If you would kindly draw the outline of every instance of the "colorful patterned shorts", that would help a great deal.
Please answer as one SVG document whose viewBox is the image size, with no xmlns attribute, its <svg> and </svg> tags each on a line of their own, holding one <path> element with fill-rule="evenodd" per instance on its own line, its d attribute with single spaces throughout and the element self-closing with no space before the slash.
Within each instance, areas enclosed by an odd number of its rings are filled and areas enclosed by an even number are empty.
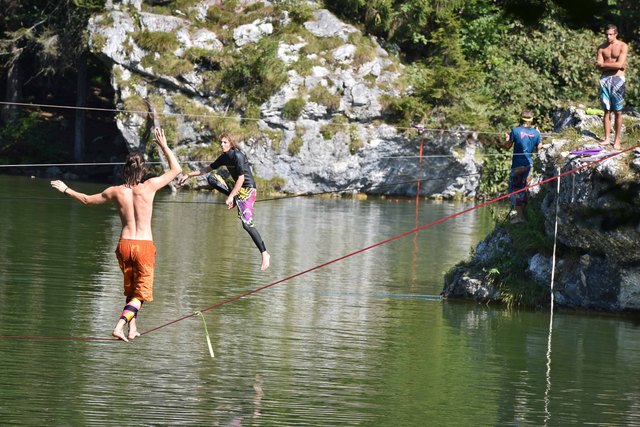
<svg viewBox="0 0 640 427">
<path fill-rule="evenodd" d="M 608 111 L 620 111 L 624 108 L 625 85 L 625 78 L 622 76 L 605 76 L 600 78 L 600 100 L 603 110 Z"/>
</svg>

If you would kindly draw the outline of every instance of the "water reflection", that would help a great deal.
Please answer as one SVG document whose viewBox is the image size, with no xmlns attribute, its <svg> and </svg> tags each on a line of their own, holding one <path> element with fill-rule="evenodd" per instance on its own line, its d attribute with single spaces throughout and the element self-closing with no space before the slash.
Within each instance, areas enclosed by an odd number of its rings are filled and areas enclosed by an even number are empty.
<svg viewBox="0 0 640 427">
<path fill-rule="evenodd" d="M 465 337 L 474 354 L 491 356 L 480 362 L 487 374 L 493 376 L 493 387 L 487 387 L 484 398 L 495 392 L 493 399 L 498 406 L 496 424 L 501 425 L 562 425 L 575 424 L 576 418 L 597 425 L 639 425 L 640 418 L 631 415 L 635 402 L 615 393 L 638 395 L 639 384 L 625 374 L 629 365 L 638 367 L 639 361 L 637 340 L 629 340 L 628 332 L 637 333 L 639 328 L 627 319 L 615 317 L 582 316 L 574 313 L 556 312 L 552 331 L 545 329 L 541 318 L 549 319 L 549 313 L 519 312 L 511 313 L 486 307 L 477 306 L 461 315 L 455 306 L 448 317 L 457 333 Z M 617 361 L 616 354 L 631 345 L 634 350 L 625 352 L 624 362 Z M 547 354 L 549 341 L 553 344 L 552 352 Z M 626 336 L 623 340 L 618 339 L 619 335 Z"/>
<path fill-rule="evenodd" d="M 135 408 L 136 423 L 142 425 L 481 425 L 639 425 L 640 384 L 632 373 L 640 369 L 640 345 L 637 318 L 559 312 L 554 317 L 550 371 L 548 367 L 549 312 L 509 312 L 498 307 L 439 301 L 443 273 L 462 258 L 491 229 L 492 219 L 480 209 L 321 268 L 203 313 L 216 357 L 211 359 L 201 318 L 193 316 L 140 337 L 131 343 L 0 339 L 0 418 L 5 425 L 123 425 L 131 422 L 130 412 L 121 408 Z M 158 195 L 153 227 L 157 249 L 156 300 L 147 306 L 139 327 L 145 331 L 403 233 L 416 227 L 415 204 L 377 199 L 364 200 L 296 198 L 261 204 L 256 221 L 273 257 L 271 269 L 261 273 L 251 242 L 213 194 L 184 192 Z M 1 196 L 29 195 L 32 199 L 0 202 L 0 334 L 73 337 L 108 336 L 121 304 L 121 274 L 114 259 L 117 214 L 106 209 L 73 208 L 68 200 L 51 200 L 48 185 L 18 178 L 0 177 Z M 421 202 L 418 223 L 425 224 L 461 210 L 470 205 Z"/>
</svg>

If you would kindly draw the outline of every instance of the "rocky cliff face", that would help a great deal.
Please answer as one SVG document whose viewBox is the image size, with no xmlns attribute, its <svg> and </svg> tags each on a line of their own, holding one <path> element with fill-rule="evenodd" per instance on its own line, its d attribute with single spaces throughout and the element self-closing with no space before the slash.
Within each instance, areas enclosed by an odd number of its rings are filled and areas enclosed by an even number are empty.
<svg viewBox="0 0 640 427">
<path fill-rule="evenodd" d="M 606 150 L 599 154 L 590 156 L 569 154 L 573 151 L 597 146 L 591 136 L 595 129 L 599 130 L 602 121 L 597 117 L 587 116 L 582 110 L 570 109 L 557 117 L 559 131 L 566 125 L 578 130 L 582 136 L 578 141 L 558 138 L 545 145 L 538 158 L 538 165 L 545 179 L 584 166 L 588 166 L 561 178 L 559 192 L 555 180 L 544 185 L 533 198 L 532 203 L 538 202 L 544 219 L 544 232 L 551 242 L 555 230 L 557 205 L 557 240 L 559 245 L 556 262 L 554 285 L 555 303 L 564 306 L 614 311 L 625 310 L 640 311 L 640 149 L 632 147 L 640 143 L 635 136 L 636 119 L 626 116 L 624 145 L 629 151 L 600 162 L 597 162 L 613 153 Z M 502 298 L 500 287 L 495 285 L 496 265 L 501 260 L 512 258 L 521 242 L 514 240 L 516 227 L 527 227 L 531 224 L 498 226 L 495 231 L 478 245 L 471 260 L 455 267 L 445 283 L 443 295 L 447 297 L 461 297 L 488 301 Z M 528 267 L 525 276 L 532 281 L 532 285 L 550 289 L 552 261 L 550 247 L 531 250 L 524 261 Z"/>
<path fill-rule="evenodd" d="M 424 134 L 424 154 L 441 156 L 421 166 L 419 159 L 420 137 L 417 132 L 388 125 L 383 122 L 385 99 L 402 96 L 407 89 L 402 85 L 403 68 L 397 59 L 352 26 L 344 23 L 312 2 L 302 3 L 314 11 L 299 27 L 291 25 L 291 12 L 278 11 L 268 2 L 238 1 L 236 26 L 211 24 L 220 15 L 221 1 L 203 0 L 184 10 L 167 11 L 136 0 L 108 1 L 104 12 L 91 20 L 89 28 L 91 49 L 113 68 L 112 79 L 121 113 L 117 124 L 130 149 L 144 148 L 145 104 L 141 101 L 148 98 L 163 117 L 163 126 L 170 127 L 168 134 L 176 143 L 176 152 L 181 160 L 194 169 L 217 154 L 216 133 L 222 128 L 233 127 L 245 133 L 243 148 L 252 163 L 257 177 L 265 179 L 279 178 L 284 181 L 282 191 L 293 193 L 312 193 L 328 191 L 362 192 L 372 194 L 416 195 L 418 179 L 426 180 L 419 186 L 422 196 L 474 198 L 479 184 L 479 164 L 474 158 L 478 142 L 465 131 Z M 246 105 L 235 105 L 215 80 L 224 58 L 212 65 L 210 58 L 244 54 L 266 40 L 277 43 L 277 64 L 286 66 L 286 80 L 251 113 Z M 158 39 L 170 47 L 160 48 Z M 322 46 L 312 51 L 311 44 Z M 466 176 L 462 179 L 451 179 L 452 176 Z"/>
</svg>

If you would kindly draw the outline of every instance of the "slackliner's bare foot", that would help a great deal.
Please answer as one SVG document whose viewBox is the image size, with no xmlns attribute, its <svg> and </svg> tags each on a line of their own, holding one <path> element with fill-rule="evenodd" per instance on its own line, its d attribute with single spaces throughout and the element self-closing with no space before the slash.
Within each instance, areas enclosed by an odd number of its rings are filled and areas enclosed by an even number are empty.
<svg viewBox="0 0 640 427">
<path fill-rule="evenodd" d="M 270 254 L 266 251 L 265 251 L 261 253 L 262 257 L 261 271 L 262 270 L 263 271 L 269 268 L 270 264 Z"/>
</svg>

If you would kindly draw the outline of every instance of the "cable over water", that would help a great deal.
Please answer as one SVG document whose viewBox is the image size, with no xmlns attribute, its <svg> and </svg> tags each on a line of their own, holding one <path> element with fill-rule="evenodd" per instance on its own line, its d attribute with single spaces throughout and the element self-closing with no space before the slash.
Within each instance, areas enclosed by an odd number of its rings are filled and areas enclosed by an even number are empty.
<svg viewBox="0 0 640 427">
<path fill-rule="evenodd" d="M 545 184 L 603 162 L 607 160 L 640 147 L 637 145 L 585 163 L 580 166 L 571 169 L 518 190 L 475 205 L 471 207 L 441 218 L 370 245 L 286 277 L 217 303 L 197 311 L 157 326 L 140 334 L 145 335 L 192 317 L 225 305 L 272 287 L 346 259 L 375 248 L 381 246 L 462 215 L 489 205 L 535 187 Z M 0 336 L 0 339 L 9 339 L 74 340 L 97 341 L 115 341 L 118 339 L 93 337 L 88 338 L 74 337 L 19 336 Z"/>
<path fill-rule="evenodd" d="M 414 228 L 405 232 L 344 255 L 324 263 L 276 281 L 226 300 L 222 301 L 191 314 L 186 315 L 178 319 L 165 323 L 140 334 L 144 335 L 207 311 L 217 308 L 279 284 L 351 257 L 377 247 L 386 244 L 454 218 L 464 214 L 494 203 L 522 192 L 574 173 L 639 147 L 640 145 L 636 146 L 617 152 L 611 154 L 601 158 L 584 164 L 521 189 L 495 198 L 431 222 Z"/>
</svg>

